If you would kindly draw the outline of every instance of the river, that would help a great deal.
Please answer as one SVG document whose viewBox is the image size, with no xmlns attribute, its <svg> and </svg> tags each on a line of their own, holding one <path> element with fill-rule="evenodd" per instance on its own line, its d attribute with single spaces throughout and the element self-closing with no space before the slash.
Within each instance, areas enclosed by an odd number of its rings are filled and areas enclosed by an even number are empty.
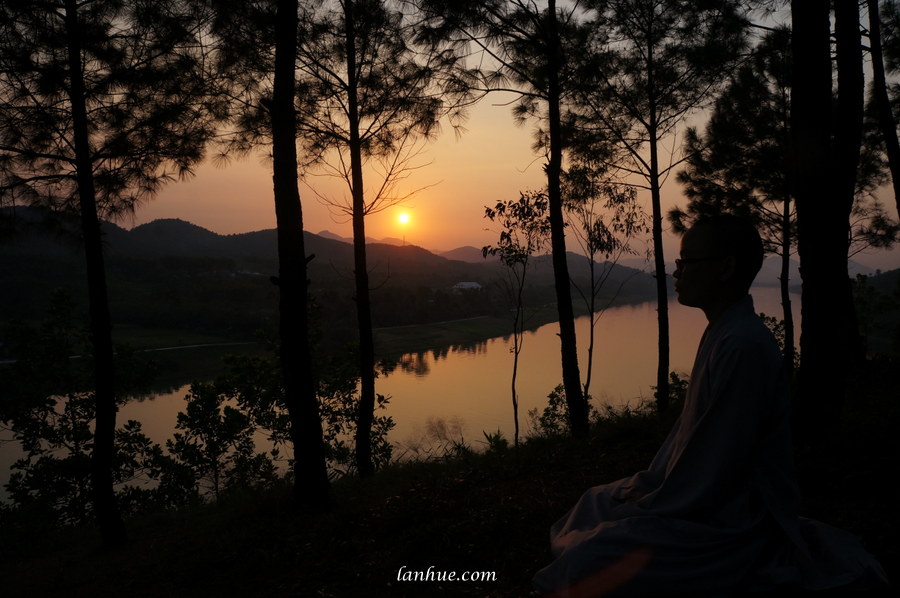
<svg viewBox="0 0 900 598">
<path fill-rule="evenodd" d="M 409 354 L 401 358 L 402 365 L 376 380 L 376 392 L 391 397 L 388 409 L 380 413 L 392 416 L 396 424 L 389 437 L 400 454 L 423 450 L 449 440 L 463 440 L 476 450 L 485 439 L 483 432 L 494 433 L 499 430 L 508 440 L 512 439 L 514 427 L 510 388 L 513 359 L 511 336 L 488 339 L 473 346 Z M 597 325 L 591 392 L 595 406 L 635 404 L 652 397 L 657 365 L 657 323 L 655 302 L 610 308 L 602 314 Z M 547 396 L 561 380 L 558 323 L 551 323 L 525 333 L 517 379 L 521 433 L 528 433 L 527 412 L 531 409 L 543 410 L 547 403 Z M 188 387 L 184 386 L 172 392 L 128 404 L 121 409 L 118 418 L 120 423 L 132 418 L 142 422 L 144 431 L 154 441 L 162 444 L 172 435 L 178 411 L 183 410 Z M 670 371 L 689 372 L 699 340 L 706 324 L 702 311 L 682 306 L 673 300 L 669 303 L 671 351 Z M 760 287 L 753 290 L 756 311 L 780 317 L 781 311 L 778 288 Z M 585 316 L 576 320 L 580 367 L 583 379 L 586 372 L 589 318 Z M 20 454 L 16 443 L 0 444 L 0 487 L 8 481 L 10 464 Z M 799 297 L 794 295 L 795 311 L 799 311 Z"/>
</svg>

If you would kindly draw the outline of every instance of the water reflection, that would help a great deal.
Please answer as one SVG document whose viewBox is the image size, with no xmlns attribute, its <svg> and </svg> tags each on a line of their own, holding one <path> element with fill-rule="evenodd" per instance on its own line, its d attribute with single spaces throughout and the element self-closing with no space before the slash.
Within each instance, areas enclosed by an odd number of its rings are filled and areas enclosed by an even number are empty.
<svg viewBox="0 0 900 598">
<path fill-rule="evenodd" d="M 499 337 L 480 342 L 477 346 L 407 354 L 398 359 L 398 366 L 377 381 L 378 392 L 392 397 L 389 412 L 397 423 L 389 438 L 396 446 L 419 447 L 429 437 L 430 421 L 456 422 L 461 438 L 473 446 L 484 439 L 483 432 L 493 433 L 499 429 L 507 439 L 512 437 L 513 421 L 510 393 L 512 358 L 509 351 L 511 337 Z M 611 308 L 602 315 L 597 331 L 591 392 L 595 407 L 633 405 L 651 399 L 656 376 L 657 344 L 657 314 L 655 302 Z M 527 433 L 527 412 L 532 409 L 542 410 L 547 405 L 547 395 L 561 382 L 558 325 L 553 323 L 525 333 L 518 377 L 520 424 Z M 689 372 L 706 321 L 701 311 L 685 307 L 673 300 L 669 305 L 671 370 L 682 373 Z M 753 289 L 756 311 L 777 314 L 781 312 L 777 287 Z M 580 368 L 583 376 L 586 370 L 589 318 L 583 317 L 576 320 Z"/>
<path fill-rule="evenodd" d="M 513 429 L 510 389 L 512 358 L 509 351 L 511 339 L 507 336 L 404 355 L 386 368 L 376 383 L 377 392 L 392 397 L 386 414 L 392 416 L 397 424 L 389 436 L 398 456 L 429 456 L 455 450 L 461 441 L 476 449 L 485 441 L 483 433 L 500 431 L 509 440 Z M 598 328 L 591 393 L 596 406 L 634 404 L 652 397 L 651 385 L 655 383 L 657 340 L 655 303 L 616 307 L 605 311 Z M 522 429 L 527 433 L 527 411 L 545 408 L 548 395 L 561 380 L 558 327 L 555 322 L 524 334 L 518 383 Z M 151 400 L 133 400 L 119 409 L 119 425 L 130 419 L 141 421 L 144 432 L 155 442 L 162 443 L 173 435 L 177 413 L 184 410 L 188 385 L 176 385 L 173 391 L 158 394 Z M 670 302 L 671 371 L 688 372 L 706 322 L 701 311 Z M 756 311 L 780 315 L 778 291 L 775 287 L 753 290 Z M 19 453 L 17 443 L 2 443 L 8 435 L 0 431 L 0 487 L 9 477 L 9 467 Z M 580 365 L 584 376 L 589 321 L 587 317 L 577 319 Z"/>
<path fill-rule="evenodd" d="M 418 377 L 427 377 L 431 371 L 431 366 L 456 354 L 479 355 L 487 352 L 488 340 L 458 344 L 429 350 L 405 354 L 400 357 L 382 363 L 381 370 L 383 374 L 391 374 L 398 371 Z"/>
</svg>

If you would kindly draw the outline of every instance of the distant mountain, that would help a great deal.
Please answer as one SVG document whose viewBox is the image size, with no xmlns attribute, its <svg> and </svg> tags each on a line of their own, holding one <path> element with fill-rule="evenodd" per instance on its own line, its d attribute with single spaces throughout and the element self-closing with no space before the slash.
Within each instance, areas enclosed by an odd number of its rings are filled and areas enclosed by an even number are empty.
<svg viewBox="0 0 900 598">
<path fill-rule="evenodd" d="M 463 246 L 451 250 L 437 253 L 439 255 L 448 259 L 457 260 L 472 263 L 483 263 L 486 261 L 496 261 L 498 258 L 492 256 L 484 257 L 481 249 L 471 246 Z"/>
<path fill-rule="evenodd" d="M 113 309 L 121 315 L 122 321 L 176 327 L 192 325 L 213 329 L 222 326 L 245 331 L 270 317 L 275 300 L 274 286 L 259 279 L 278 275 L 277 232 L 273 229 L 224 236 L 180 219 L 161 219 L 126 230 L 110 222 L 103 225 Z M 484 260 L 476 247 L 462 247 L 441 255 L 411 244 L 396 244 L 396 238 L 367 244 L 367 257 L 375 320 L 385 326 L 477 315 L 505 310 L 501 281 L 504 268 L 496 258 Z M 22 291 L 0 299 L 0 315 L 37 317 L 52 289 L 60 285 L 73 289 L 77 297 L 83 297 L 85 285 L 77 219 L 30 208 L 11 219 L 9 213 L 0 209 L 0 267 L 4 272 L 4 281 Z M 310 289 L 333 327 L 353 322 L 353 245 L 326 230 L 319 234 L 303 233 L 309 260 Z M 643 301 L 653 297 L 652 276 L 616 265 L 603 292 L 617 295 L 621 301 Z M 529 300 L 538 306 L 555 302 L 552 262 L 549 256 L 537 256 L 528 277 Z M 570 276 L 578 288 L 589 288 L 587 262 L 583 256 L 569 254 Z M 480 283 L 486 294 L 461 300 L 451 289 L 461 281 Z"/>
<path fill-rule="evenodd" d="M 234 260 L 238 268 L 248 260 L 269 262 L 268 269 L 274 273 L 277 269 L 277 232 L 273 229 L 237 234 L 221 235 L 180 219 L 160 219 L 127 230 L 108 222 L 103 225 L 107 255 L 112 259 L 153 259 L 167 257 L 192 258 L 218 258 Z M 80 250 L 77 221 L 35 208 L 18 208 L 13 219 L 8 210 L 0 210 L 4 225 L 0 233 L 0 255 L 35 255 L 54 256 L 67 260 L 75 260 Z M 396 243 L 394 238 L 385 242 L 370 240 L 367 253 L 372 276 L 384 278 L 431 277 L 437 284 L 450 286 L 460 280 L 487 280 L 492 274 L 475 265 L 439 256 L 418 246 Z M 336 235 L 323 230 L 323 234 L 304 233 L 307 254 L 314 255 L 309 265 L 330 280 L 336 276 L 350 280 L 353 267 L 353 246 Z"/>
<path fill-rule="evenodd" d="M 392 237 L 388 237 L 381 239 L 376 239 L 372 237 L 366 237 L 366 243 L 369 244 L 378 244 L 377 243 L 402 246 L 407 244 L 405 240 Z M 323 230 L 315 234 L 318 236 L 329 239 L 341 241 L 349 244 L 353 244 L 353 237 L 344 237 L 327 230 Z"/>
<path fill-rule="evenodd" d="M 323 230 L 315 234 L 321 237 L 329 239 L 342 241 L 345 242 L 352 242 L 352 239 L 340 236 L 330 231 L 326 230 Z"/>
</svg>

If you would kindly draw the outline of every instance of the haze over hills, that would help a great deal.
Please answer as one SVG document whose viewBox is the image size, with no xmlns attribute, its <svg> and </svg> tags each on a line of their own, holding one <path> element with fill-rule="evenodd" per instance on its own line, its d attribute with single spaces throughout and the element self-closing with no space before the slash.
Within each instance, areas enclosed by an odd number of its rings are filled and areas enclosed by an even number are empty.
<svg viewBox="0 0 900 598">
<path fill-rule="evenodd" d="M 233 259 L 277 259 L 277 235 L 274 229 L 227 235 L 221 235 L 181 219 L 159 219 L 127 230 L 109 222 L 103 224 L 108 254 L 144 258 L 167 256 L 228 258 Z M 0 232 L 0 250 L 62 256 L 71 255 L 72 249 L 77 250 L 78 224 L 36 208 L 0 209 L 6 221 L 14 212 L 16 225 L 6 231 L 17 230 L 18 234 L 3 247 Z M 485 266 L 497 262 L 497 257 L 483 257 L 481 248 L 465 246 L 446 251 L 433 251 L 393 238 L 376 239 L 368 237 L 369 256 L 374 263 L 391 263 L 395 271 L 402 266 L 420 269 L 413 265 L 435 267 L 441 265 L 463 275 L 468 272 L 470 278 L 478 272 L 460 265 L 452 266 L 440 260 Z M 305 232 L 307 253 L 317 255 L 311 264 L 324 261 L 334 266 L 352 267 L 352 239 L 323 230 L 317 233 Z M 764 263 L 756 283 L 766 286 L 777 285 L 781 267 L 780 259 L 769 255 Z M 620 259 L 617 267 L 650 273 L 653 265 L 641 256 Z M 570 251 L 570 265 L 574 270 L 573 276 L 579 276 L 586 267 L 585 257 Z M 850 275 L 873 274 L 874 270 L 851 260 L 849 264 Z M 792 259 L 790 273 L 791 282 L 800 283 L 799 264 Z M 674 271 L 674 263 L 669 263 L 668 272 Z"/>
<path fill-rule="evenodd" d="M 116 321 L 147 327 L 164 327 L 219 331 L 245 337 L 277 313 L 277 289 L 268 279 L 278 274 L 276 230 L 272 229 L 224 236 L 182 220 L 164 218 L 126 230 L 112 223 L 104 223 L 110 298 Z M 504 290 L 505 269 L 496 258 L 484 259 L 479 248 L 463 247 L 439 255 L 418 246 L 393 243 L 388 239 L 368 243 L 368 258 L 373 301 L 373 316 L 376 326 L 392 326 L 507 313 L 508 299 Z M 31 208 L 17 208 L 13 225 L 7 212 L 0 210 L 0 218 L 8 224 L 0 231 L 0 268 L 4 273 L 4 284 L 18 291 L 0 296 L 0 321 L 17 315 L 35 320 L 44 314 L 53 288 L 66 287 L 82 306 L 86 295 L 77 221 Z M 307 253 L 313 256 L 309 264 L 310 291 L 331 333 L 352 329 L 355 321 L 352 245 L 330 234 L 304 233 Z M 622 302 L 638 302 L 653 299 L 653 277 L 629 268 L 615 265 L 603 293 Z M 552 305 L 555 300 L 550 256 L 537 256 L 528 277 L 526 292 L 530 305 Z M 588 288 L 588 267 L 584 256 L 569 254 L 572 282 Z M 454 287 L 464 281 L 478 292 L 462 293 Z"/>
</svg>

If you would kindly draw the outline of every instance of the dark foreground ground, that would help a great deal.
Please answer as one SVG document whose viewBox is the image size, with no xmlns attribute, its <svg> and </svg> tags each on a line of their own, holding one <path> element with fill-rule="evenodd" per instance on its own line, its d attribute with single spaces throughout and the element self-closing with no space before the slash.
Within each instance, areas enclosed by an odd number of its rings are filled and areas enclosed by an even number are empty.
<svg viewBox="0 0 900 598">
<path fill-rule="evenodd" d="M 508 598 L 528 595 L 531 575 L 548 562 L 547 528 L 590 486 L 628 475 L 648 464 L 674 416 L 663 417 L 644 415 L 619 416 L 598 425 L 587 443 L 549 438 L 534 439 L 518 449 L 394 467 L 366 481 L 344 480 L 335 485 L 335 506 L 326 513 L 297 512 L 284 489 L 240 496 L 224 504 L 187 512 L 162 514 L 129 522 L 130 544 L 118 551 L 99 552 L 93 530 L 72 530 L 21 538 L 0 538 L 0 597 L 211 597 L 230 596 L 347 598 L 361 596 L 384 597 L 477 596 Z M 900 468 L 900 406 L 889 363 L 872 364 L 855 385 L 838 430 L 826 447 L 799 452 L 798 469 L 805 498 L 804 514 L 858 534 L 894 580 L 899 576 L 900 490 L 894 481 Z M 436 581 L 443 573 L 488 573 L 487 581 Z M 411 573 L 432 571 L 430 581 L 404 581 Z M 844 596 L 845 592 L 829 592 L 822 596 Z M 891 589 L 874 595 L 895 596 Z"/>
</svg>

